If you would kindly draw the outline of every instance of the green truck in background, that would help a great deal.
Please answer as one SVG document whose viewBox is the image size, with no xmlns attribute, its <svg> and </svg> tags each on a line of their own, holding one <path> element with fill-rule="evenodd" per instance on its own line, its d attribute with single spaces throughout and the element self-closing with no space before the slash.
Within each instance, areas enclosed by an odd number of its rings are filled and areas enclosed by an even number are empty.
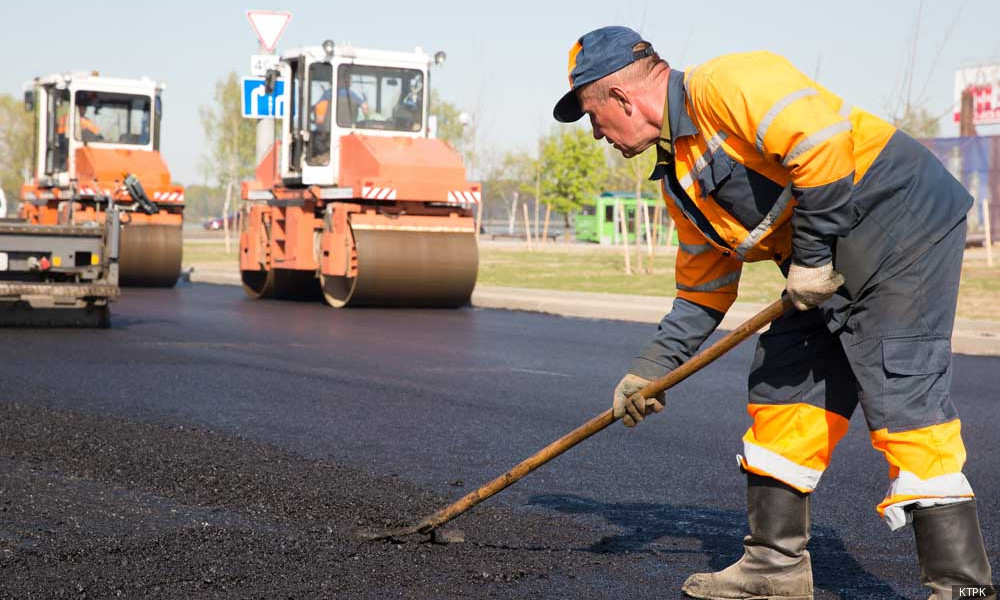
<svg viewBox="0 0 1000 600">
<path fill-rule="evenodd" d="M 616 206 L 620 203 L 626 212 L 628 243 L 635 243 L 635 223 L 637 203 L 634 193 L 614 192 L 604 192 L 594 200 L 594 204 L 584 208 L 582 212 L 574 216 L 574 234 L 577 241 L 595 242 L 604 245 L 616 245 L 621 243 L 621 231 Z M 654 223 L 656 205 L 663 201 L 648 195 L 642 197 L 642 204 L 645 208 L 651 232 L 659 227 L 659 235 L 653 234 L 655 239 L 659 239 L 661 244 L 666 244 L 666 235 L 669 218 L 664 208 L 660 212 L 660 224 Z M 640 227 L 645 229 L 645 224 L 640 214 Z M 672 243 L 676 246 L 676 233 L 674 231 Z"/>
</svg>

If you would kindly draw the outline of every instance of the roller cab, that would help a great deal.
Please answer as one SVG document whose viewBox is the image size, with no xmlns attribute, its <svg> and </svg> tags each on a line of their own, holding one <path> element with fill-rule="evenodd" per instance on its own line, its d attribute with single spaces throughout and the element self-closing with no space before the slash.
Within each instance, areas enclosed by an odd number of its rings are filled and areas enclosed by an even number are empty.
<svg viewBox="0 0 1000 600">
<path fill-rule="evenodd" d="M 280 138 L 258 167 L 256 179 L 243 185 L 240 265 L 245 289 L 250 297 L 321 297 L 332 306 L 415 306 L 456 307 L 467 303 L 475 284 L 479 259 L 473 210 L 482 197 L 479 184 L 469 182 L 459 154 L 447 143 L 428 134 L 428 82 L 431 57 L 420 51 L 409 53 L 358 49 L 326 42 L 323 46 L 286 52 L 271 76 L 285 80 L 283 100 L 286 111 Z"/>
<path fill-rule="evenodd" d="M 169 287 L 177 282 L 181 265 L 184 188 L 171 182 L 170 172 L 160 153 L 163 84 L 147 79 L 134 80 L 102 77 L 95 72 L 76 72 L 37 78 L 25 85 L 25 108 L 35 114 L 34 174 L 22 188 L 19 216 L 30 223 L 50 225 L 62 222 L 71 214 L 72 224 L 102 223 L 106 221 L 109 202 L 117 203 L 121 217 L 120 280 L 122 285 Z M 129 176 L 139 185 L 124 185 Z"/>
</svg>

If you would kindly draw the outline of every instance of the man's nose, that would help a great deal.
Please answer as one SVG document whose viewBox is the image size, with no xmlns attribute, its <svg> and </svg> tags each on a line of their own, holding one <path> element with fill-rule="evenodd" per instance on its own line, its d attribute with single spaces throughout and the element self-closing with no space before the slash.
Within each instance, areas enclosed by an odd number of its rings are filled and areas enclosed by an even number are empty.
<svg viewBox="0 0 1000 600">
<path fill-rule="evenodd" d="M 601 129 L 594 119 L 593 115 L 588 115 L 592 129 L 592 134 L 595 139 L 599 141 L 604 137 L 603 133 Z"/>
</svg>

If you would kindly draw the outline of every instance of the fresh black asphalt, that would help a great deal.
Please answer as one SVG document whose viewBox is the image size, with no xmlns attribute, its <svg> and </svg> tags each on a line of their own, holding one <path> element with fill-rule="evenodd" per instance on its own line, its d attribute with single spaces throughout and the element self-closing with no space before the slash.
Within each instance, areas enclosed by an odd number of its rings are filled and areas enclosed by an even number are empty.
<svg viewBox="0 0 1000 600">
<path fill-rule="evenodd" d="M 297 461 L 337 464 L 371 476 L 370 490 L 392 480 L 435 498 L 456 499 L 608 407 L 611 389 L 654 326 L 494 310 L 334 310 L 318 302 L 251 301 L 236 287 L 184 284 L 172 290 L 128 289 L 114 306 L 111 330 L 0 330 L 0 408 L 18 414 L 81 415 L 92 437 L 104 418 L 115 429 L 150 427 L 211 432 L 201 443 L 210 457 L 213 444 L 237 440 L 286 453 Z M 388 584 L 371 597 L 673 598 L 688 573 L 722 568 L 738 557 L 744 526 L 743 483 L 735 458 L 746 426 L 745 379 L 753 343 L 746 343 L 667 394 L 667 408 L 632 431 L 616 424 L 453 523 L 458 527 L 489 514 L 491 532 L 504 540 L 478 546 L 473 530 L 439 588 Z M 811 545 L 818 598 L 923 598 L 910 529 L 891 534 L 874 511 L 887 486 L 887 465 L 870 445 L 860 410 L 813 499 L 814 536 Z M 96 500 L 112 494 L 123 509 L 170 498 L 196 517 L 212 500 L 199 500 L 94 468 L 73 470 L 70 458 L 47 459 L 44 432 L 20 446 L 0 435 L 0 533 L 0 579 L 32 580 L 29 571 L 47 565 L 46 535 L 80 508 L 28 510 L 39 493 L 65 494 L 65 478 L 46 470 L 70 470 L 77 493 Z M 1000 358 L 956 356 L 953 391 L 970 457 L 965 470 L 979 496 L 979 508 L 992 564 L 1000 566 L 1000 432 Z M 544 581 L 527 566 L 502 581 L 457 568 L 489 549 L 513 565 L 523 553 L 568 553 L 572 560 L 553 559 Z M 219 529 L 254 530 L 253 511 L 234 501 Z M 547 522 L 570 524 L 574 533 L 529 543 L 524 538 Z M 44 586 L 24 595 L 0 582 L 0 597 L 74 597 L 72 584 L 47 595 Z M 363 597 L 310 585 L 307 578 L 289 597 Z M 246 597 L 233 591 L 186 588 L 190 597 Z M 138 540 L 141 517 L 125 515 L 120 523 Z M 396 506 L 385 508 L 393 519 L 407 514 Z M 113 520 L 101 524 L 102 536 L 116 527 Z M 354 515 L 338 514 L 331 519 L 354 522 Z M 174 447 L 158 448 L 168 461 Z M 133 491 L 145 500 L 127 501 Z M 171 597 L 169 579 L 161 592 Z"/>
</svg>

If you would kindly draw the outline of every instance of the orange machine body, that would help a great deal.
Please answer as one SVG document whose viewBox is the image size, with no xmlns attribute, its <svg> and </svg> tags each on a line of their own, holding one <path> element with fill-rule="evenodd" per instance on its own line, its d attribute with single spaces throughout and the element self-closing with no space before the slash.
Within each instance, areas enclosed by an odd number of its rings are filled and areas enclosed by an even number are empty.
<svg viewBox="0 0 1000 600">
<path fill-rule="evenodd" d="M 184 188 L 171 182 L 169 169 L 158 151 L 137 150 L 122 148 L 83 147 L 75 151 L 75 172 L 71 173 L 71 184 L 62 186 L 48 182 L 42 186 L 37 178 L 27 182 L 21 188 L 22 205 L 20 216 L 33 223 L 51 225 L 59 223 L 61 214 L 67 211 L 67 201 L 74 201 L 72 221 L 77 224 L 93 220 L 104 221 L 103 203 L 107 197 L 126 204 L 133 202 L 122 184 L 125 174 L 134 174 L 139 178 L 148 196 L 161 210 L 152 216 L 139 212 L 123 213 L 122 223 L 143 223 L 181 226 L 184 203 Z"/>
<path fill-rule="evenodd" d="M 245 271 L 280 269 L 314 271 L 333 276 L 356 276 L 356 256 L 352 257 L 352 236 L 350 223 L 363 224 L 367 227 L 432 231 L 475 231 L 473 207 L 481 197 L 481 185 L 467 181 L 461 157 L 448 143 L 438 139 L 370 136 L 355 133 L 340 137 L 339 185 L 330 187 L 285 185 L 274 170 L 275 152 L 281 152 L 278 142 L 257 168 L 257 180 L 243 183 L 242 197 L 249 204 L 245 211 L 241 242 L 240 268 Z"/>
<path fill-rule="evenodd" d="M 340 137 L 340 150 L 339 187 L 354 188 L 362 198 L 371 193 L 371 188 L 380 188 L 376 196 L 386 189 L 395 190 L 395 199 L 401 201 L 429 201 L 450 202 L 449 193 L 478 190 L 478 186 L 466 182 L 465 169 L 460 156 L 448 143 L 435 139 L 399 137 L 380 137 L 351 134 Z"/>
</svg>

